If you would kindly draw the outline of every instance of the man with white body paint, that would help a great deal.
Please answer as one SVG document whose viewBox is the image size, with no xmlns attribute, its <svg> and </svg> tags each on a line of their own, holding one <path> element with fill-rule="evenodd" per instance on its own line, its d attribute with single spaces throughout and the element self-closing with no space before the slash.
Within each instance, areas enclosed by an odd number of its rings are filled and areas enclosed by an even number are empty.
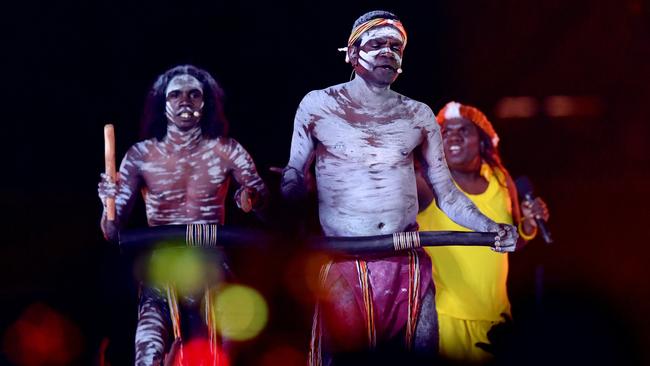
<svg viewBox="0 0 650 366">
<path fill-rule="evenodd" d="M 227 137 L 227 122 L 223 113 L 222 100 L 223 92 L 214 79 L 205 71 L 190 65 L 183 65 L 170 69 L 158 78 L 148 96 L 143 121 L 145 140 L 137 143 L 128 150 L 121 164 L 118 181 L 113 183 L 108 176 L 103 175 L 99 187 L 99 195 L 104 205 L 107 197 L 116 197 L 116 221 L 108 221 L 104 212 L 101 221 L 101 227 L 106 239 L 115 240 L 119 229 L 123 227 L 140 190 L 145 201 L 148 224 L 152 226 L 176 224 L 223 224 L 225 217 L 225 201 L 231 177 L 241 186 L 235 193 L 235 200 L 238 206 L 246 211 L 259 209 L 263 206 L 267 193 L 266 187 L 258 174 L 252 159 L 237 141 Z M 146 287 L 140 298 L 138 327 L 136 333 L 136 365 L 160 365 L 168 346 L 171 333 L 169 314 L 165 300 L 158 290 Z M 195 298 L 182 299 L 191 306 L 197 307 L 200 301 Z"/>
<path fill-rule="evenodd" d="M 351 81 L 307 94 L 301 102 L 296 114 L 289 163 L 284 170 L 281 188 L 285 197 L 295 200 L 305 195 L 304 175 L 309 168 L 310 155 L 314 154 L 321 226 L 326 236 L 368 236 L 388 234 L 416 229 L 418 207 L 413 155 L 418 148 L 427 164 L 427 177 L 442 210 L 456 222 L 473 230 L 495 232 L 496 251 L 513 251 L 517 233 L 508 225 L 497 224 L 480 213 L 476 208 L 454 185 L 444 159 L 441 136 L 433 113 L 426 105 L 392 91 L 390 87 L 401 71 L 401 62 L 407 38 L 403 27 L 395 15 L 381 10 L 364 14 L 355 23 L 345 51 L 356 75 Z M 338 259 L 324 266 L 321 277 L 326 295 L 319 303 L 315 317 L 310 359 L 311 365 L 332 364 L 336 353 L 378 347 L 390 348 L 397 345 L 430 355 L 437 350 L 437 327 L 430 259 L 422 250 L 414 250 L 387 257 L 376 257 L 359 260 Z"/>
</svg>

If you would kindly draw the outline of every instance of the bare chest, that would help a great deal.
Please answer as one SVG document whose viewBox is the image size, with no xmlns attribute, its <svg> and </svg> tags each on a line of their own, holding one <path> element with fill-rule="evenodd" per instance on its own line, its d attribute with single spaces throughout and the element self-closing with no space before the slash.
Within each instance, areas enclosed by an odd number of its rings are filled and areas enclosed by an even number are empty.
<svg viewBox="0 0 650 366">
<path fill-rule="evenodd" d="M 153 152 L 143 163 L 141 169 L 143 180 L 148 194 L 159 200 L 174 201 L 196 200 L 215 196 L 227 182 L 229 171 L 227 162 L 210 150 L 187 152 L 182 151 L 170 153 Z"/>
<path fill-rule="evenodd" d="M 351 121 L 343 115 L 333 113 L 324 115 L 321 119 L 314 123 L 313 135 L 318 142 L 317 155 L 321 161 L 328 160 L 336 160 L 341 162 L 370 164 L 377 163 L 389 165 L 399 164 L 406 161 L 410 162 L 412 150 L 420 144 L 422 137 L 420 129 L 415 127 L 413 121 L 404 116 L 398 114 L 378 116 L 365 115 L 366 119 L 360 122 Z"/>
</svg>

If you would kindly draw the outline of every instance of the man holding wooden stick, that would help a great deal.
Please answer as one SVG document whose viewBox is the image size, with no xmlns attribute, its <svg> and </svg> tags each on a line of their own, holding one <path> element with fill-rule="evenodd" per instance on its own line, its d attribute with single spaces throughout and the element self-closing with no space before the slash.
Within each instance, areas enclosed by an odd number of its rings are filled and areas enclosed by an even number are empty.
<svg viewBox="0 0 650 366">
<path fill-rule="evenodd" d="M 267 190 L 250 156 L 237 141 L 227 136 L 227 123 L 223 111 L 222 100 L 223 92 L 214 79 L 205 71 L 190 65 L 173 67 L 160 76 L 154 84 L 147 98 L 143 119 L 144 140 L 137 143 L 128 150 L 120 166 L 119 173 L 114 176 L 110 168 L 111 148 L 107 149 L 108 167 L 99 184 L 98 193 L 105 207 L 101 220 L 101 228 L 107 240 L 117 241 L 120 229 L 126 222 L 139 191 L 143 197 L 149 226 L 180 224 L 223 224 L 225 217 L 225 202 L 231 177 L 240 185 L 234 196 L 238 207 L 245 211 L 258 211 L 264 206 Z M 164 293 L 152 288 L 145 288 L 140 299 L 138 327 L 136 333 L 136 365 L 160 364 L 169 345 L 170 320 Z M 115 209 L 114 220 L 110 211 L 113 199 Z M 187 300 L 201 303 L 200 298 Z"/>
</svg>

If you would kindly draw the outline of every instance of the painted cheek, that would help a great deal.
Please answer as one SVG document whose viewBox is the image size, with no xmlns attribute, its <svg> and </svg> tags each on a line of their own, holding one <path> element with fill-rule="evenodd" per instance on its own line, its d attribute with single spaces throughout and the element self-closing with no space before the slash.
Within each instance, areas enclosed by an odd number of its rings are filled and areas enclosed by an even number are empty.
<svg viewBox="0 0 650 366">
<path fill-rule="evenodd" d="M 375 51 L 368 52 L 364 52 L 363 50 L 359 52 L 359 62 L 363 68 L 369 71 L 372 71 L 376 63 L 375 60 L 376 55 Z"/>
<path fill-rule="evenodd" d="M 165 113 L 168 119 L 172 120 L 174 118 L 173 107 L 170 101 L 167 101 L 166 104 Z"/>
</svg>

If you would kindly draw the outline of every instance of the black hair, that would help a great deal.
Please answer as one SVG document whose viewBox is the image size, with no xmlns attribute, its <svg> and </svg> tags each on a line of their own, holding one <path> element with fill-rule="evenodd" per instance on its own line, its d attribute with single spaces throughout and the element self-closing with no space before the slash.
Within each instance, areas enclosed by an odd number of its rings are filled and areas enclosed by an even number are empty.
<svg viewBox="0 0 650 366">
<path fill-rule="evenodd" d="M 141 121 L 141 137 L 145 139 L 156 138 L 161 141 L 167 133 L 167 119 L 165 113 L 166 96 L 165 91 L 168 84 L 176 75 L 191 75 L 201 82 L 203 89 L 204 106 L 200 124 L 203 136 L 211 139 L 221 136 L 227 136 L 228 130 L 228 122 L 224 114 L 223 105 L 224 92 L 214 78 L 206 71 L 192 65 L 179 65 L 168 70 L 159 76 L 153 85 L 146 98 L 144 111 Z"/>
</svg>

